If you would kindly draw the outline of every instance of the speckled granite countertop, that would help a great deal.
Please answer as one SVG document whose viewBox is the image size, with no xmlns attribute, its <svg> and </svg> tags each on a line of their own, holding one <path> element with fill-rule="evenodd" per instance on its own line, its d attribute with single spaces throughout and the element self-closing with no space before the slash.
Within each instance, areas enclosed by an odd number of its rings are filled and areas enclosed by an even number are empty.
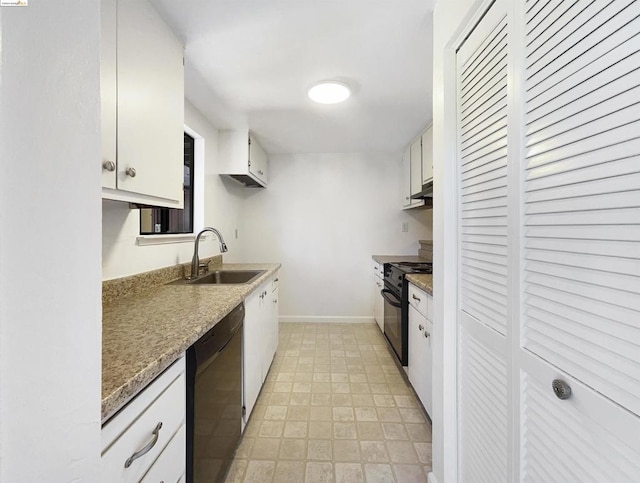
<svg viewBox="0 0 640 483">
<path fill-rule="evenodd" d="M 103 305 L 102 356 L 102 418 L 103 422 L 121 408 L 149 383 L 175 361 L 189 347 L 280 268 L 281 264 L 224 264 L 221 268 L 229 270 L 267 270 L 255 282 L 248 284 L 217 286 L 213 285 L 159 285 L 141 293 L 121 298 Z"/>
<path fill-rule="evenodd" d="M 433 295 L 433 276 L 430 274 L 407 274 L 406 277 L 407 280 L 415 285 L 429 294 Z"/>
<path fill-rule="evenodd" d="M 393 256 L 373 255 L 372 257 L 376 262 L 381 263 L 406 262 L 424 262 L 428 263 L 432 261 L 418 256 L 405 256 L 399 255 Z"/>
</svg>

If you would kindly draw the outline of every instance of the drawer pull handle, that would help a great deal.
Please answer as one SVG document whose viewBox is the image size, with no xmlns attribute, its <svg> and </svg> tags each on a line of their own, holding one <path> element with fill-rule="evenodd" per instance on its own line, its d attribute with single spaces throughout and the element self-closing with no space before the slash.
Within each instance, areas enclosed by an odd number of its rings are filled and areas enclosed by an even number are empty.
<svg viewBox="0 0 640 483">
<path fill-rule="evenodd" d="M 152 432 L 153 437 L 151 441 L 141 449 L 128 458 L 123 466 L 126 468 L 130 467 L 133 462 L 147 453 L 155 446 L 158 440 L 159 436 L 159 432 L 162 427 L 163 423 L 160 421 Z"/>
<path fill-rule="evenodd" d="M 425 328 L 424 327 L 421 323 L 418 328 L 419 328 L 420 332 L 421 331 Z"/>
<path fill-rule="evenodd" d="M 279 278 L 277 278 L 273 281 L 275 282 L 279 282 Z"/>
<path fill-rule="evenodd" d="M 429 332 L 425 330 L 424 334 L 425 336 L 425 338 L 429 338 L 430 337 L 430 333 Z"/>
<path fill-rule="evenodd" d="M 412 297 L 413 299 L 418 301 L 419 302 L 422 300 L 414 294 L 412 294 Z"/>
</svg>

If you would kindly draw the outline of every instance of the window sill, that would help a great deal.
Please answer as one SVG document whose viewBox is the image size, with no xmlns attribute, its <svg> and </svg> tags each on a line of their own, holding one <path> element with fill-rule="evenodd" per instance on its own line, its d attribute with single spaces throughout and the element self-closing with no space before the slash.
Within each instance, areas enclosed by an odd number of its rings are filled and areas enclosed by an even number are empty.
<svg viewBox="0 0 640 483">
<path fill-rule="evenodd" d="M 195 241 L 196 235 L 192 233 L 190 234 L 177 234 L 155 235 L 143 235 L 137 236 L 136 240 L 137 246 L 146 246 L 167 244 L 186 243 L 191 243 Z M 202 235 L 200 240 L 207 240 L 207 235 Z"/>
</svg>

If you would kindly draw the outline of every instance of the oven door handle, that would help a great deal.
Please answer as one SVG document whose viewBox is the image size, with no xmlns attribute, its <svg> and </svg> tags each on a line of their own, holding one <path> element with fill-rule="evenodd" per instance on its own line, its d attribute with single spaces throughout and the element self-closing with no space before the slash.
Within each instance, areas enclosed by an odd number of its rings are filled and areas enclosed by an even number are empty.
<svg viewBox="0 0 640 483">
<path fill-rule="evenodd" d="M 400 302 L 393 301 L 387 294 L 392 294 L 390 295 L 394 296 L 393 292 L 387 289 L 384 289 L 380 292 L 385 301 L 386 301 L 392 306 L 397 308 L 401 308 L 402 306 Z"/>
</svg>

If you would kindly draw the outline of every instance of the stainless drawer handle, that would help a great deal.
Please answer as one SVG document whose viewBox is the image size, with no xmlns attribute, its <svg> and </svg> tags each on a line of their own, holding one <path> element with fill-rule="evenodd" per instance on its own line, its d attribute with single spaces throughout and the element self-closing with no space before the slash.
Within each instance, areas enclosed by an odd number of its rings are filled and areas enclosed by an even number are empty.
<svg viewBox="0 0 640 483">
<path fill-rule="evenodd" d="M 429 332 L 425 330 L 424 334 L 425 336 L 425 338 L 429 338 L 430 337 L 430 333 Z"/>
<path fill-rule="evenodd" d="M 413 299 L 418 301 L 419 302 L 422 300 L 414 294 L 412 294 L 412 297 Z"/>
<path fill-rule="evenodd" d="M 421 323 L 418 328 L 419 328 L 420 331 L 424 330 L 424 327 Z"/>
<path fill-rule="evenodd" d="M 141 449 L 133 454 L 132 456 L 127 459 L 124 465 L 125 469 L 126 468 L 130 467 L 133 462 L 147 453 L 155 446 L 158 440 L 159 436 L 159 432 L 162 427 L 163 423 L 160 421 L 152 432 L 153 437 L 151 441 Z"/>
<path fill-rule="evenodd" d="M 559 399 L 563 400 L 570 399 L 572 392 L 571 387 L 564 381 L 559 379 L 555 379 L 552 383 L 552 387 L 555 394 Z"/>
</svg>

